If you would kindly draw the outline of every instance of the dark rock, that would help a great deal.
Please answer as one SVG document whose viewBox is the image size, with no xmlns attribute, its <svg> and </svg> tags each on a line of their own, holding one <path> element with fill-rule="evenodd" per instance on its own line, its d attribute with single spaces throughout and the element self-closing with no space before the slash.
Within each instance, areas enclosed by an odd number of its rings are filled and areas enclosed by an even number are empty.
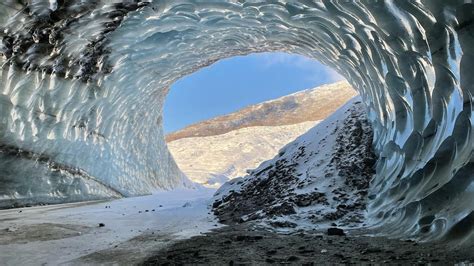
<svg viewBox="0 0 474 266">
<path fill-rule="evenodd" d="M 105 224 L 103 223 L 99 223 L 99 227 L 105 227 Z"/>
<path fill-rule="evenodd" d="M 215 208 L 219 207 L 222 203 L 222 201 L 221 200 L 217 200 L 213 203 L 212 207 Z"/>
<path fill-rule="evenodd" d="M 287 261 L 292 262 L 298 261 L 299 259 L 299 257 L 295 256 L 290 256 L 287 260 Z"/>
<path fill-rule="evenodd" d="M 277 254 L 277 250 L 270 250 L 265 253 L 268 255 L 273 255 Z"/>
<path fill-rule="evenodd" d="M 287 221 L 274 221 L 276 222 L 271 222 L 270 224 L 275 227 L 282 228 L 294 228 L 298 226 L 296 225 L 298 224 Z"/>
<path fill-rule="evenodd" d="M 312 204 L 318 203 L 319 204 L 328 204 L 328 202 L 325 193 L 315 192 L 311 192 L 313 193 L 297 195 L 295 199 L 295 202 L 299 207 L 308 206 Z"/>
<path fill-rule="evenodd" d="M 332 228 L 328 228 L 327 230 L 327 234 L 329 235 L 338 236 L 344 236 L 345 234 L 344 230 L 339 228 L 333 227 Z"/>
<path fill-rule="evenodd" d="M 362 254 L 375 253 L 379 253 L 383 251 L 382 249 L 378 248 L 368 248 L 361 252 Z"/>
<path fill-rule="evenodd" d="M 294 208 L 293 204 L 292 204 L 288 202 L 285 202 L 280 205 L 274 206 L 269 210 L 268 209 L 267 214 L 272 215 L 286 215 L 295 214 L 296 212 Z"/>
<path fill-rule="evenodd" d="M 263 236 L 257 236 L 241 235 L 237 235 L 236 237 L 235 235 L 235 240 L 238 241 L 257 241 L 263 239 Z"/>
</svg>

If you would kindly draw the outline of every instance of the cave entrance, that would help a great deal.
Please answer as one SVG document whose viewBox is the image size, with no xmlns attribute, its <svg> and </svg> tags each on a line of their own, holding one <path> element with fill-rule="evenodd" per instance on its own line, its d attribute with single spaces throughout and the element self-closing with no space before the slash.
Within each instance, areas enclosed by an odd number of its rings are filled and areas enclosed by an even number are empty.
<svg viewBox="0 0 474 266">
<path fill-rule="evenodd" d="M 272 159 L 282 147 L 304 133 L 356 94 L 338 73 L 317 61 L 300 55 L 278 52 L 266 52 L 228 58 L 202 69 L 175 82 L 168 95 L 164 107 L 163 124 L 168 147 L 179 167 L 191 180 L 209 187 L 217 188 L 230 179 L 245 175 L 248 169 L 254 169 L 264 161 Z M 338 89 L 336 97 L 327 98 L 332 88 L 317 88 L 325 84 L 332 84 L 336 82 L 347 84 L 344 90 Z"/>
</svg>

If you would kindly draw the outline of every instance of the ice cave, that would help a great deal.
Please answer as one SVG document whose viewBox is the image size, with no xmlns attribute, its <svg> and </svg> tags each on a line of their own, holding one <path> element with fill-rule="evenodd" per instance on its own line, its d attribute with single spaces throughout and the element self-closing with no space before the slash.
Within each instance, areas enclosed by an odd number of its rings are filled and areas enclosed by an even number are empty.
<svg viewBox="0 0 474 266">
<path fill-rule="evenodd" d="M 474 6 L 471 0 L 356 1 L 194 0 L 127 1 L 123 0 L 7 0 L 0 3 L 0 61 L 2 66 L 0 81 L 0 208 L 29 204 L 75 202 L 94 199 L 117 198 L 149 194 L 157 189 L 171 189 L 194 186 L 177 167 L 166 146 L 162 128 L 162 106 L 171 84 L 178 79 L 222 59 L 237 55 L 274 51 L 298 54 L 318 60 L 338 71 L 360 94 L 374 132 L 373 146 L 378 157 L 375 174 L 369 188 L 368 223 L 385 234 L 414 237 L 422 240 L 451 239 L 472 242 L 474 233 L 474 76 L 471 69 L 474 61 Z"/>
</svg>

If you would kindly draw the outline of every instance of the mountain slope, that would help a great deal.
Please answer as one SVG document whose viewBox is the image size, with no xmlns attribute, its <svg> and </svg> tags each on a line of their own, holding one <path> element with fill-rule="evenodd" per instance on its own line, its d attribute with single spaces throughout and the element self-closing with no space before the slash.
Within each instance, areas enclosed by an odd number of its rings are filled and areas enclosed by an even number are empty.
<svg viewBox="0 0 474 266">
<path fill-rule="evenodd" d="M 252 169 L 257 167 L 261 162 L 273 158 L 279 149 L 314 126 L 317 122 L 310 121 L 293 125 L 275 126 L 261 126 L 238 129 L 221 135 L 201 137 L 186 138 L 171 142 L 168 146 L 176 161 L 181 170 L 193 181 L 212 187 L 218 187 L 224 183 L 229 179 L 236 177 L 245 175 L 247 169 Z"/>
<path fill-rule="evenodd" d="M 290 125 L 310 121 L 316 121 L 324 119 L 342 105 L 357 94 L 346 81 L 339 82 L 310 89 L 299 92 L 273 100 L 250 106 L 233 113 L 194 124 L 183 129 L 166 135 L 166 141 L 169 142 L 184 138 L 209 136 L 223 134 L 237 129 L 256 126 L 265 126 Z"/>
<path fill-rule="evenodd" d="M 211 187 L 218 187 L 230 179 L 246 175 L 246 170 L 256 168 L 261 163 L 274 157 L 282 147 L 306 132 L 317 124 L 316 118 L 324 118 L 335 110 L 356 93 L 351 88 L 345 81 L 304 91 L 248 107 L 236 112 L 199 123 L 171 135 L 169 139 L 179 138 L 168 143 L 168 147 L 181 170 L 193 181 Z"/>
<path fill-rule="evenodd" d="M 342 107 L 332 115 L 282 149 L 276 157 L 261 164 L 257 169 L 249 171 L 249 175 L 231 180 L 220 188 L 215 196 L 214 213 L 223 222 L 228 224 L 241 223 L 254 220 L 264 221 L 272 227 L 287 230 L 288 228 L 313 229 L 315 224 L 319 226 L 328 227 L 332 224 L 345 227 L 357 227 L 364 222 L 369 183 L 375 171 L 374 166 L 376 158 L 372 148 L 373 133 L 364 108 L 358 96 Z"/>
</svg>

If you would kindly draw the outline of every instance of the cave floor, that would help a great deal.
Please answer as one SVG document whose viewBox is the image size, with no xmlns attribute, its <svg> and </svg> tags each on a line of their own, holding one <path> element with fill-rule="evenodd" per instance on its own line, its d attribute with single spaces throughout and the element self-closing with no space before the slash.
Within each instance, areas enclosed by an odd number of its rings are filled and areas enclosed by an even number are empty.
<svg viewBox="0 0 474 266">
<path fill-rule="evenodd" d="M 362 236 L 361 231 L 349 231 L 347 236 L 328 236 L 322 231 L 283 233 L 277 233 L 262 228 L 258 223 L 250 222 L 228 226 L 219 225 L 211 213 L 209 207 L 214 190 L 203 189 L 162 192 L 149 196 L 116 200 L 45 206 L 5 210 L 0 211 L 0 265 L 98 265 L 134 265 L 138 264 L 179 265 L 199 264 L 204 265 L 242 264 L 247 265 L 276 264 L 336 264 L 345 263 L 368 264 L 380 263 L 411 264 L 427 263 L 443 265 L 464 262 L 474 262 L 474 247 L 448 247 L 433 243 L 425 244 L 408 241 L 392 240 L 386 238 Z"/>
<path fill-rule="evenodd" d="M 86 202 L 4 210 L 0 210 L 0 265 L 54 265 L 65 264 L 69 265 L 98 264 L 131 265 L 144 260 L 154 251 L 159 250 L 178 240 L 201 234 L 219 226 L 209 212 L 210 200 L 215 190 L 202 188 L 194 190 L 184 189 L 165 192 L 160 192 L 147 196 L 107 201 Z"/>
<path fill-rule="evenodd" d="M 245 224 L 243 225 L 234 225 L 217 229 L 207 234 L 180 241 L 156 253 L 145 261 L 143 265 L 251 265 L 274 264 L 307 265 L 350 264 L 395 264 L 399 265 L 416 264 L 450 265 L 456 263 L 465 263 L 470 266 L 474 261 L 474 246 L 466 247 L 449 247 L 435 243 L 417 243 L 410 240 L 406 241 L 390 239 L 379 237 L 362 236 L 359 231 L 356 235 L 338 236 L 329 236 L 321 232 L 307 233 L 299 232 L 291 234 L 282 234 L 259 229 Z"/>
</svg>

